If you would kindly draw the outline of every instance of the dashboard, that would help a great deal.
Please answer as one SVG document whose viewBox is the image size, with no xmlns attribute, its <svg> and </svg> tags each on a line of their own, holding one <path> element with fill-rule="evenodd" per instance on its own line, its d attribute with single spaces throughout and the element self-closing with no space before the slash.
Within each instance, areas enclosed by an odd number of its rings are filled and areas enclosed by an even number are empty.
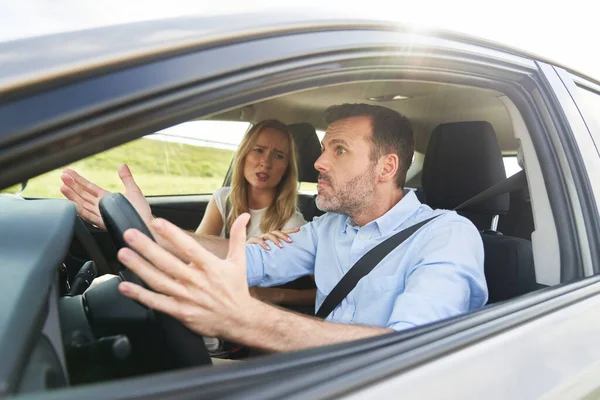
<svg viewBox="0 0 600 400">
<path fill-rule="evenodd" d="M 29 201 L 13 196 L 2 195 L 0 200 L 0 352 L 2 359 L 0 366 L 0 396 L 16 392 L 30 392 L 66 386 L 69 382 L 60 326 L 58 305 L 60 293 L 59 280 L 59 270 L 65 259 L 72 241 L 74 226 L 77 217 L 75 205 L 66 200 L 57 199 Z"/>
</svg>

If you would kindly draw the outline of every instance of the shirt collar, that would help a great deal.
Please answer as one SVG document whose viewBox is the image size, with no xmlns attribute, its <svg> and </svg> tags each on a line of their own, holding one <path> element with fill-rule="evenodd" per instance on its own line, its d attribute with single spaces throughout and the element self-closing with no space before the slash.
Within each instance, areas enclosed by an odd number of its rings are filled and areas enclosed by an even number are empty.
<svg viewBox="0 0 600 400">
<path fill-rule="evenodd" d="M 364 226 L 373 224 L 377 227 L 381 236 L 383 236 L 391 232 L 396 228 L 401 225 L 415 213 L 421 205 L 413 190 L 406 189 L 403 191 L 404 197 L 383 215 L 377 219 Z M 348 227 L 358 227 L 350 217 L 347 217 L 342 229 L 343 233 L 345 233 Z"/>
</svg>

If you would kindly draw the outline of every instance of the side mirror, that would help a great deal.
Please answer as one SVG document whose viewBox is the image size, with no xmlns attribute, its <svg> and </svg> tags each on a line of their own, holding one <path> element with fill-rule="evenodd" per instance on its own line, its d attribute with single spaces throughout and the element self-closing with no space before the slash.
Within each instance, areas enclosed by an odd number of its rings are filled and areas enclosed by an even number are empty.
<svg viewBox="0 0 600 400">
<path fill-rule="evenodd" d="M 3 190 L 0 190 L 0 195 L 5 196 L 9 196 L 18 198 L 22 198 L 21 195 L 27 186 L 28 181 L 26 180 L 20 183 L 20 190 L 17 184 Z"/>
<path fill-rule="evenodd" d="M 15 194 L 15 195 L 20 196 L 22 192 L 26 189 L 28 181 L 29 180 L 26 180 L 21 182 L 21 186 L 20 190 L 16 193 Z"/>
</svg>

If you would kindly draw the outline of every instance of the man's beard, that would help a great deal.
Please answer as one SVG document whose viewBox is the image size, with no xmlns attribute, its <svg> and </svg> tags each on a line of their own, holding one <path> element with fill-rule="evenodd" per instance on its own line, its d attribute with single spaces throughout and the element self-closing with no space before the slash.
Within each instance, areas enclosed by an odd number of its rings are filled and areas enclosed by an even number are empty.
<svg viewBox="0 0 600 400">
<path fill-rule="evenodd" d="M 320 173 L 319 178 L 329 185 L 329 193 L 325 195 L 323 191 L 317 195 L 316 204 L 321 211 L 337 213 L 353 217 L 362 213 L 370 207 L 375 190 L 374 175 L 375 165 L 371 165 L 363 174 L 359 175 L 342 185 L 334 184 L 330 178 L 326 175 Z"/>
</svg>

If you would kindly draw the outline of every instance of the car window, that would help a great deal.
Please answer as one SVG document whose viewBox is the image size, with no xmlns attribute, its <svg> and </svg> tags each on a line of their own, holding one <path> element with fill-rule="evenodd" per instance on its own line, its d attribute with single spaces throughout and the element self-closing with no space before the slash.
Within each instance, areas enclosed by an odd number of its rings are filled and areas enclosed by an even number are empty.
<svg viewBox="0 0 600 400">
<path fill-rule="evenodd" d="M 507 178 L 517 173 L 522 170 L 522 169 L 518 162 L 517 156 L 503 156 L 503 160 Z"/>
<path fill-rule="evenodd" d="M 600 126 L 600 93 L 579 85 L 578 86 L 578 98 L 577 96 L 578 105 L 585 119 L 587 124 L 594 124 L 594 127 L 590 127 L 596 147 L 600 149 Z"/>
<path fill-rule="evenodd" d="M 122 184 L 117 174 L 119 164 L 128 163 L 138 183 L 146 196 L 197 194 L 210 194 L 222 186 L 228 167 L 239 144 L 250 124 L 245 122 L 215 121 L 193 121 L 177 125 L 95 155 L 69 165 L 82 175 L 109 191 L 123 191 Z M 61 183 L 60 177 L 63 167 L 30 180 L 21 195 L 27 197 L 58 198 L 63 197 L 59 190 Z M 20 190 L 20 185 L 6 189 L 7 193 L 14 193 Z"/>
</svg>

